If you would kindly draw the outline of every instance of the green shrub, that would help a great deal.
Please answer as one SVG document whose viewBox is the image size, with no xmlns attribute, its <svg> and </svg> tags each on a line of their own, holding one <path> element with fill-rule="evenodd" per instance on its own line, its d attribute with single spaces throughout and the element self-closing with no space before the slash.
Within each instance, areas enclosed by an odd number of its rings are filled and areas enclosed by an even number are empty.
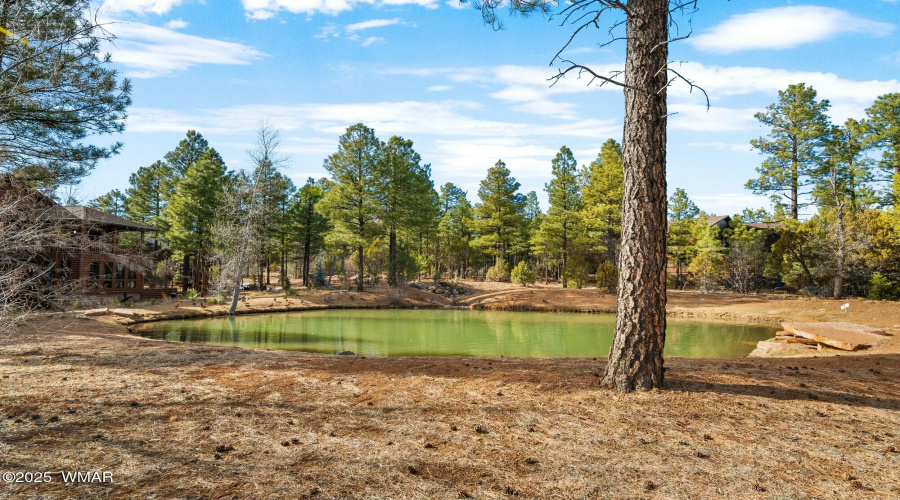
<svg viewBox="0 0 900 500">
<path fill-rule="evenodd" d="M 567 268 L 564 273 L 564 279 L 568 288 L 575 288 L 579 289 L 584 287 L 589 277 L 590 269 L 589 264 L 585 259 L 573 257 L 568 263 Z"/>
<path fill-rule="evenodd" d="M 875 300 L 900 300 L 900 282 L 894 281 L 879 273 L 874 273 L 871 278 L 869 284 L 869 289 L 868 298 Z"/>
<path fill-rule="evenodd" d="M 219 297 L 220 296 L 216 296 L 208 299 L 207 302 L 208 305 L 218 305 L 223 303 L 224 302 L 223 298 Z"/>
<path fill-rule="evenodd" d="M 318 262 L 316 266 L 315 272 L 313 273 L 312 280 L 313 287 L 317 288 L 321 288 L 326 286 L 326 281 L 327 275 L 324 267 L 321 262 Z"/>
<path fill-rule="evenodd" d="M 298 292 L 295 290 L 291 288 L 286 288 L 284 291 L 285 296 L 287 297 L 296 296 Z"/>
<path fill-rule="evenodd" d="M 488 270 L 485 277 L 486 281 L 504 282 L 509 281 L 510 278 L 509 273 L 506 269 L 505 265 L 501 262 L 498 262 L 497 264 L 489 269 Z"/>
<path fill-rule="evenodd" d="M 517 266 L 512 270 L 510 278 L 513 283 L 523 285 L 534 284 L 536 280 L 534 273 L 524 260 L 519 262 Z"/>
<path fill-rule="evenodd" d="M 152 298 L 148 300 L 148 304 L 152 306 L 157 304 L 158 303 L 158 299 L 154 298 Z"/>
<path fill-rule="evenodd" d="M 618 278 L 617 270 L 615 266 L 612 262 L 608 261 L 601 263 L 596 272 L 596 282 L 598 288 L 606 288 L 611 289 L 616 287 Z"/>
<path fill-rule="evenodd" d="M 192 289 L 188 289 L 186 293 L 186 298 L 189 299 L 194 299 L 199 297 L 199 293 L 196 290 Z"/>
</svg>

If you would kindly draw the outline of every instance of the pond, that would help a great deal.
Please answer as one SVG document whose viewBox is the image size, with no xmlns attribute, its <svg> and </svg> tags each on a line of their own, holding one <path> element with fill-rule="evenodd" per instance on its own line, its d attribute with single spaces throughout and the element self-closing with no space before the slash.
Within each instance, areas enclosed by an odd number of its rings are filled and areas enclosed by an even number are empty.
<svg viewBox="0 0 900 500">
<path fill-rule="evenodd" d="M 613 338 L 615 316 L 606 314 L 506 312 L 463 310 L 366 310 L 333 310 L 245 315 L 229 318 L 211 318 L 167 321 L 137 325 L 135 333 L 152 339 L 279 350 L 292 350 L 333 354 L 339 351 L 352 351 L 358 355 L 379 356 L 497 356 L 522 357 L 607 357 Z M 665 355 L 688 357 L 744 357 L 752 351 L 758 341 L 773 337 L 777 327 L 669 318 L 665 350 Z"/>
</svg>

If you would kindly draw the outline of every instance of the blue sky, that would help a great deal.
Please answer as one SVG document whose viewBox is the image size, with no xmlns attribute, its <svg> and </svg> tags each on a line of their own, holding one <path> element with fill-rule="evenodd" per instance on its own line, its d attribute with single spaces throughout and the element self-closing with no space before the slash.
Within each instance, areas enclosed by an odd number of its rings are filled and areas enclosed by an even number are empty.
<svg viewBox="0 0 900 500">
<path fill-rule="evenodd" d="M 474 203 L 479 179 L 501 157 L 526 191 L 537 190 L 546 209 L 545 183 L 549 180 L 551 159 L 563 144 L 571 148 L 580 164 L 591 162 L 607 138 L 622 139 L 623 95 L 618 87 L 590 85 L 586 78 L 567 77 L 551 89 L 547 80 L 558 71 L 548 63 L 570 34 L 571 28 L 543 18 L 503 17 L 504 29 L 496 32 L 482 23 L 479 11 L 451 0 L 105 0 L 98 14 L 118 40 L 107 48 L 117 68 L 133 81 L 133 104 L 122 141 L 126 144 L 122 154 L 104 162 L 83 182 L 78 195 L 87 200 L 114 188 L 125 189 L 130 173 L 163 157 L 191 129 L 198 129 L 223 156 L 231 169 L 246 168 L 259 120 L 266 119 L 282 133 L 282 152 L 292 157 L 285 171 L 299 186 L 310 176 L 325 176 L 322 163 L 348 125 L 363 121 L 384 140 L 395 134 L 413 140 L 425 163 L 431 163 L 436 185 L 452 181 L 466 190 Z M 769 201 L 742 188 L 763 158 L 749 148 L 749 140 L 765 133 L 752 116 L 777 98 L 777 91 L 792 83 L 807 82 L 831 103 L 834 122 L 861 116 L 877 95 L 900 91 L 900 1 L 884 0 L 810 2 L 701 0 L 689 26 L 682 17 L 681 30 L 694 29 L 689 39 L 672 44 L 670 57 L 680 72 L 707 90 L 712 106 L 707 112 L 703 96 L 677 83 L 670 91 L 668 170 L 669 191 L 682 186 L 703 210 L 719 214 L 735 214 L 745 207 L 769 206 Z M 610 37 L 605 29 L 582 32 L 564 55 L 603 74 L 624 67 L 624 43 L 601 47 Z"/>
</svg>

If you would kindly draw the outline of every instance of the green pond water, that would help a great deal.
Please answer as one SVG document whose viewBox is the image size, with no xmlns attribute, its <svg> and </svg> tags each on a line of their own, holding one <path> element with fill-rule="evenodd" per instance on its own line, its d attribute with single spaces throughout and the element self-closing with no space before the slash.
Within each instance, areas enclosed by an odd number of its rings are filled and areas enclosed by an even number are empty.
<svg viewBox="0 0 900 500">
<path fill-rule="evenodd" d="M 359 355 L 382 356 L 498 356 L 523 357 L 593 357 L 606 356 L 612 343 L 615 315 L 479 311 L 465 310 L 323 310 L 317 311 L 245 315 L 229 318 L 213 318 L 169 321 L 140 325 L 134 332 L 153 339 L 279 350 L 292 350 L 333 354 L 338 351 L 352 351 Z M 773 337 L 778 328 L 764 326 L 668 318 L 665 355 L 688 357 L 744 357 L 753 349 L 758 341 Z"/>
</svg>

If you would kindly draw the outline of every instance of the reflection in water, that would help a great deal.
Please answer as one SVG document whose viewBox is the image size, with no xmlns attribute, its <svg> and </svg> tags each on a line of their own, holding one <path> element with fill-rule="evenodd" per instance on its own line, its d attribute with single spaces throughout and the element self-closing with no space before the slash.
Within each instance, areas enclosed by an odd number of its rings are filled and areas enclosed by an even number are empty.
<svg viewBox="0 0 900 500">
<path fill-rule="evenodd" d="M 589 357 L 606 356 L 611 345 L 615 322 L 614 315 L 496 312 L 461 310 L 333 310 L 252 315 L 236 317 L 170 321 L 145 325 L 137 331 L 147 337 L 188 342 L 329 353 L 348 350 L 361 355 L 388 356 L 428 355 L 558 357 Z M 743 357 L 753 349 L 757 341 L 772 337 L 777 328 L 755 325 L 743 325 L 669 318 L 665 350 L 667 356 L 702 357 Z"/>
</svg>

